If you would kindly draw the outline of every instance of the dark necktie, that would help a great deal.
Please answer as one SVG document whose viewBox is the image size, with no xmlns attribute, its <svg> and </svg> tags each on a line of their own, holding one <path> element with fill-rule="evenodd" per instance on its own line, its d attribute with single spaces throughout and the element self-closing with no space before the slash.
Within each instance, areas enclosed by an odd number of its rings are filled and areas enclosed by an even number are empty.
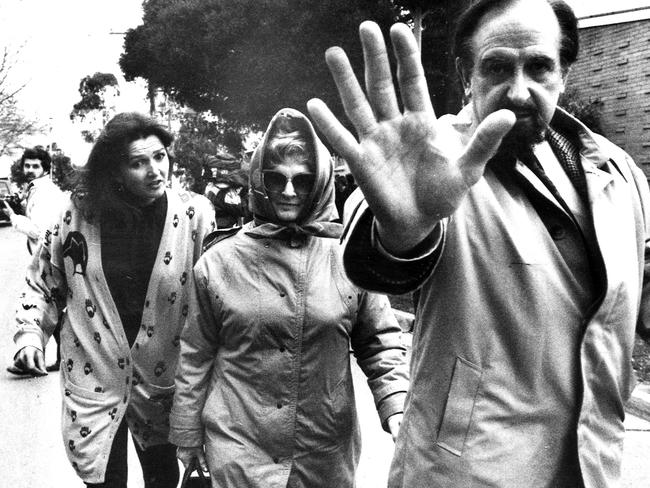
<svg viewBox="0 0 650 488">
<path fill-rule="evenodd" d="M 557 158 L 583 202 L 588 203 L 588 194 L 586 180 L 583 168 L 580 162 L 580 153 L 577 145 L 558 132 L 549 128 L 547 135 L 547 140 Z"/>
<path fill-rule="evenodd" d="M 547 135 L 547 140 L 554 154 L 560 163 L 583 203 L 588 203 L 588 195 L 586 181 L 583 168 L 580 163 L 580 157 L 578 147 L 564 136 L 549 128 Z M 522 152 L 518 156 L 521 161 L 532 170 L 534 174 L 538 177 L 557 199 L 564 205 L 564 201 L 561 197 L 556 187 L 548 177 L 532 150 Z"/>
</svg>

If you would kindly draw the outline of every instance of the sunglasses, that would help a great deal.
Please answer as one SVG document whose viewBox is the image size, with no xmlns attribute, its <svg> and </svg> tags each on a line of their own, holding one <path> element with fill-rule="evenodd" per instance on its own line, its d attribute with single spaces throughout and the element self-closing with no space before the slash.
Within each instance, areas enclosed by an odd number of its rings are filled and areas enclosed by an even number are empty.
<svg viewBox="0 0 650 488">
<path fill-rule="evenodd" d="M 296 194 L 301 195 L 306 195 L 310 193 L 314 185 L 315 179 L 315 175 L 312 173 L 301 173 L 288 177 L 282 173 L 271 170 L 266 170 L 262 172 L 263 186 L 267 192 L 278 193 L 282 193 L 290 180 Z"/>
</svg>

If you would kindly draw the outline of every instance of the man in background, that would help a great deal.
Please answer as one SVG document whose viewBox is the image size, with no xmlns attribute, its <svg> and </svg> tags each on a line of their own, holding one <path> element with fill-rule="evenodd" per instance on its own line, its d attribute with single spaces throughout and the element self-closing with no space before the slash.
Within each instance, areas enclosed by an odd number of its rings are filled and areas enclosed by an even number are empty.
<svg viewBox="0 0 650 488">
<path fill-rule="evenodd" d="M 6 203 L 1 210 L 10 218 L 13 228 L 27 236 L 27 247 L 30 254 L 34 253 L 38 247 L 39 241 L 44 238 L 46 232 L 49 228 L 51 223 L 55 221 L 59 211 L 65 200 L 65 195 L 52 180 L 50 175 L 51 163 L 51 158 L 48 152 L 40 146 L 26 149 L 22 155 L 20 165 L 27 182 L 21 204 L 22 214 L 17 213 Z M 53 333 L 57 346 L 57 357 L 55 363 L 47 367 L 47 371 L 54 371 L 59 369 L 60 362 L 59 341 L 59 328 Z"/>
</svg>

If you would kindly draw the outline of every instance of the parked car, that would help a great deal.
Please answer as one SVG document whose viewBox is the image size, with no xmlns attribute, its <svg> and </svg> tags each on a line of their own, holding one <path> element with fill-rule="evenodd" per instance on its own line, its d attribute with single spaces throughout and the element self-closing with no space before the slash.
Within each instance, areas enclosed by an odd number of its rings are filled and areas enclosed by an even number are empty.
<svg viewBox="0 0 650 488">
<path fill-rule="evenodd" d="M 0 178 L 0 200 L 2 201 L 1 206 L 8 205 L 15 207 L 17 200 L 17 196 L 13 194 L 11 190 L 11 186 L 10 182 L 8 178 Z M 4 212 L 0 212 L 0 222 L 8 222 L 11 220 L 6 216 Z"/>
</svg>

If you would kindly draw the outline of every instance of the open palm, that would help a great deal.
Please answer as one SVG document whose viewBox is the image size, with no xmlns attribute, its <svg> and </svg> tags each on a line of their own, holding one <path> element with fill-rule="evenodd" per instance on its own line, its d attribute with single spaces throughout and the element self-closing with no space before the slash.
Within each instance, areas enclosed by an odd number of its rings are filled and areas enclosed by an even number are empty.
<svg viewBox="0 0 650 488">
<path fill-rule="evenodd" d="M 439 220 L 452 214 L 469 190 L 482 176 L 486 163 L 495 153 L 503 137 L 515 122 L 515 115 L 506 109 L 493 113 L 480 124 L 470 140 L 465 142 L 448 124 L 437 121 L 428 92 L 417 45 L 408 27 L 403 24 L 395 24 L 391 30 L 391 36 L 398 64 L 398 81 L 404 110 L 400 112 L 390 69 L 386 47 L 379 27 L 371 22 L 364 22 L 360 28 L 365 63 L 366 95 L 361 88 L 342 49 L 330 48 L 326 54 L 326 60 L 335 81 L 347 115 L 358 132 L 359 142 L 341 124 L 322 101 L 313 99 L 307 104 L 311 115 L 335 149 L 346 159 L 355 178 L 376 218 L 381 241 L 391 251 L 399 253 L 409 250 L 429 235 Z"/>
</svg>

